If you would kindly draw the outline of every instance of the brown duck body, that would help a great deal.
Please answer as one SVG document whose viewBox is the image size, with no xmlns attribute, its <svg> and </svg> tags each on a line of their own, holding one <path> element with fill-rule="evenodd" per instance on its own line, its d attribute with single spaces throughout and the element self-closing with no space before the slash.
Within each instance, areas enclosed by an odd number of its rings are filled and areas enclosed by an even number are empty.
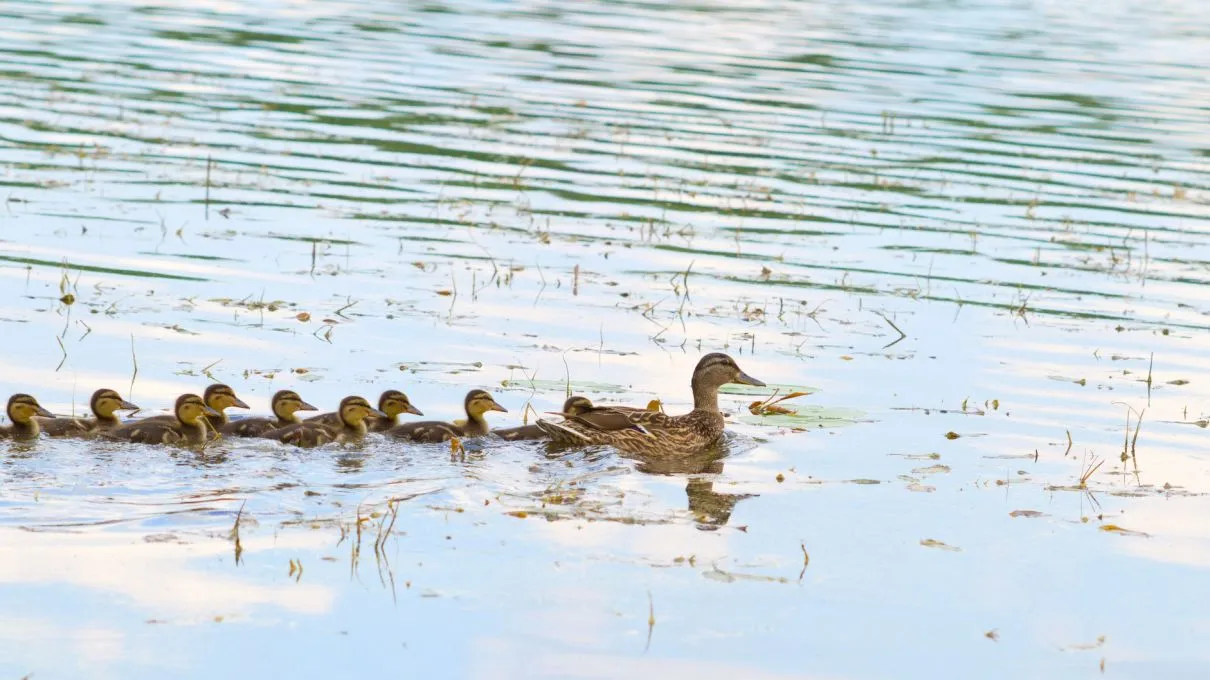
<svg viewBox="0 0 1210 680">
<path fill-rule="evenodd" d="M 360 428 L 341 425 L 334 426 L 319 422 L 308 420 L 269 431 L 260 436 L 296 446 L 309 448 L 337 441 L 345 441 L 358 439 L 364 436 L 366 432 L 366 428 L 363 422 Z"/>
<path fill-rule="evenodd" d="M 725 419 L 718 407 L 718 387 L 731 382 L 761 386 L 765 384 L 741 371 L 732 358 L 725 354 L 713 353 L 703 357 L 696 367 L 691 381 L 695 408 L 684 415 L 670 416 L 661 412 L 627 408 L 595 407 L 577 415 L 570 415 L 560 423 L 540 419 L 537 424 L 556 444 L 572 446 L 593 445 L 610 445 L 627 452 L 642 454 L 691 455 L 708 449 L 720 439 L 725 429 Z"/>
<path fill-rule="evenodd" d="M 548 435 L 536 423 L 509 428 L 500 428 L 490 431 L 495 435 L 508 441 L 518 441 L 547 439 Z M 577 395 L 568 398 L 563 404 L 562 413 L 565 418 L 569 415 L 576 415 L 588 409 L 594 408 L 592 402 L 585 397 Z"/>
<path fill-rule="evenodd" d="M 86 437 L 94 435 L 103 430 L 112 430 L 122 425 L 121 419 L 112 415 L 106 418 L 98 416 L 91 418 L 58 417 L 42 420 L 40 424 L 41 430 L 51 437 Z"/>
<path fill-rule="evenodd" d="M 422 421 L 395 426 L 386 431 L 386 435 L 419 443 L 439 443 L 455 438 L 466 438 L 482 436 L 490 433 L 490 428 L 483 414 L 492 410 L 506 412 L 504 408 L 495 402 L 491 395 L 482 390 L 471 390 L 463 401 L 467 419 L 452 422 L 434 421 Z"/>
<path fill-rule="evenodd" d="M 144 444 L 195 445 L 203 444 L 210 440 L 214 434 L 207 423 L 206 416 L 213 415 L 214 411 L 203 402 L 202 398 L 192 394 L 184 394 L 177 399 L 172 420 L 154 419 L 137 420 L 125 423 L 118 427 L 101 433 L 106 438 Z"/>
<path fill-rule="evenodd" d="M 0 427 L 0 439 L 27 440 L 37 439 L 41 432 L 41 428 L 37 422 L 32 421 L 25 423 L 12 423 L 11 425 Z"/>
<path fill-rule="evenodd" d="M 319 417 L 295 423 L 266 433 L 262 436 L 296 446 L 305 447 L 314 447 L 333 442 L 355 441 L 364 437 L 368 430 L 365 421 L 369 416 L 386 417 L 385 413 L 373 408 L 363 397 L 351 396 L 343 399 L 336 415 L 339 421 L 336 425 L 329 424 Z"/>
<path fill-rule="evenodd" d="M 240 437 L 261 437 L 273 431 L 281 429 L 300 422 L 296 414 L 299 411 L 315 411 L 315 407 L 307 403 L 294 390 L 280 390 L 271 397 L 271 409 L 274 413 L 274 417 L 253 417 L 230 421 L 218 428 L 219 433 L 225 436 Z"/>
<path fill-rule="evenodd" d="M 124 423 L 118 427 L 101 433 L 103 437 L 137 443 L 174 445 L 178 444 L 193 445 L 203 444 L 211 438 L 212 432 L 204 419 L 191 423 L 164 421 L 148 422 L 151 418 Z"/>
<path fill-rule="evenodd" d="M 245 437 L 261 437 L 272 431 L 284 428 L 297 423 L 297 421 L 285 420 L 275 417 L 250 417 L 228 422 L 217 429 L 222 436 Z"/>
<path fill-rule="evenodd" d="M 226 385 L 217 383 L 208 386 L 204 392 L 202 398 L 206 406 L 212 409 L 214 413 L 205 415 L 206 422 L 211 431 L 219 432 L 229 421 L 225 413 L 226 408 L 234 407 L 247 409 L 248 405 L 236 396 L 234 390 Z M 178 421 L 174 414 L 147 417 L 140 421 L 147 423 L 174 423 Z"/>
<path fill-rule="evenodd" d="M 404 413 L 410 413 L 416 415 L 424 415 L 421 411 L 411 405 L 409 398 L 403 393 L 397 390 L 386 390 L 380 396 L 378 403 L 378 410 L 383 413 L 384 417 L 372 416 L 366 417 L 364 421 L 368 432 L 386 432 L 399 424 L 399 416 Z M 303 422 L 316 422 L 330 427 L 339 428 L 343 425 L 338 412 L 327 412 L 308 418 Z"/>
<path fill-rule="evenodd" d="M 137 410 L 138 406 L 121 398 L 116 391 L 109 389 L 99 389 L 90 398 L 90 409 L 94 414 L 92 418 L 58 417 L 40 420 L 40 425 L 43 432 L 52 437 L 91 437 L 101 432 L 115 429 L 121 426 L 122 422 L 115 413 L 119 410 Z"/>
</svg>

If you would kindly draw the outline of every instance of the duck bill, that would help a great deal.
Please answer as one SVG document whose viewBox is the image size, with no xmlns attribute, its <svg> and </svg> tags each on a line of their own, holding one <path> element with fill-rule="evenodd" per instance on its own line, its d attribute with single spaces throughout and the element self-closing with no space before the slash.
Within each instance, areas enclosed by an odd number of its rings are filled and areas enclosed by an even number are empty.
<svg viewBox="0 0 1210 680">
<path fill-rule="evenodd" d="M 39 405 L 36 408 L 35 415 L 44 417 L 53 418 L 56 416 L 53 413 Z"/>
<path fill-rule="evenodd" d="M 373 409 L 373 408 L 369 410 L 369 415 L 379 418 L 388 419 L 390 418 L 386 413 L 378 409 Z"/>
<path fill-rule="evenodd" d="M 232 407 L 244 409 L 250 409 L 249 405 L 242 400 L 237 397 L 233 397 Z"/>
<path fill-rule="evenodd" d="M 737 377 L 732 382 L 743 384 L 759 387 L 763 387 L 767 384 L 741 371 Z"/>
<path fill-rule="evenodd" d="M 122 400 L 117 410 L 127 410 L 136 411 L 141 410 L 139 406 L 131 402 L 126 400 Z"/>
<path fill-rule="evenodd" d="M 221 413 L 217 410 L 209 406 L 204 406 L 203 411 L 204 416 L 216 417 L 221 417 Z"/>
<path fill-rule="evenodd" d="M 507 409 L 497 403 L 493 401 L 490 409 L 488 410 L 502 412 L 508 413 Z"/>
<path fill-rule="evenodd" d="M 418 416 L 422 416 L 425 414 L 420 410 L 409 403 L 404 412 L 411 414 Z"/>
<path fill-rule="evenodd" d="M 300 404 L 298 408 L 299 411 L 318 411 L 317 407 L 305 402 L 300 401 Z"/>
</svg>

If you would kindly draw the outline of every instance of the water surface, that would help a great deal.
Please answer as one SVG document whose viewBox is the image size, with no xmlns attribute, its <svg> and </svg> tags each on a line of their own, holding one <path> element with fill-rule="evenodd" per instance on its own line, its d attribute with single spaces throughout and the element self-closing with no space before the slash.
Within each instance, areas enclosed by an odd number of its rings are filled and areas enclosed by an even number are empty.
<svg viewBox="0 0 1210 680">
<path fill-rule="evenodd" d="M 401 387 L 429 416 L 454 417 L 468 388 L 488 387 L 509 410 L 501 426 L 557 408 L 569 387 L 598 401 L 689 408 L 688 375 L 702 352 L 727 350 L 755 377 L 808 391 L 790 422 L 747 415 L 751 393 L 733 389 L 722 401 L 733 422 L 722 455 L 672 463 L 485 440 L 453 459 L 447 446 L 405 447 L 373 438 L 360 448 L 299 451 L 263 442 L 225 442 L 204 452 L 51 441 L 0 448 L 0 675 L 22 678 L 141 678 L 276 674 L 309 677 L 407 671 L 423 677 L 931 678 L 957 667 L 982 677 L 1203 677 L 1210 669 L 1204 584 L 1209 564 L 1207 432 L 1210 247 L 1210 88 L 1203 72 L 1210 24 L 1190 3 L 921 2 L 290 2 L 4 1 L 0 13 L 0 267 L 3 388 L 31 392 L 56 411 L 81 413 L 93 388 L 110 385 L 152 411 L 220 379 L 263 412 L 273 391 L 290 386 L 316 405 Z"/>
</svg>

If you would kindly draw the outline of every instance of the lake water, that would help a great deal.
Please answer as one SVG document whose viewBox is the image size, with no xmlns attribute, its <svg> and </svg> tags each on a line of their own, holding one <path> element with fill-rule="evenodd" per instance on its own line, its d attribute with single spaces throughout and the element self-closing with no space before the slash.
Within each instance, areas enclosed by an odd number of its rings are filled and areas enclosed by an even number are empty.
<svg viewBox="0 0 1210 680">
<path fill-rule="evenodd" d="M 296 451 L 271 442 L 229 441 L 202 451 L 45 440 L 0 446 L 0 675 L 7 678 L 332 677 L 366 674 L 483 678 L 1085 678 L 1207 677 L 1209 506 L 1210 320 L 1210 22 L 1198 3 L 964 1 L 516 2 L 0 0 L 0 374 L 5 392 L 29 391 L 58 413 L 82 412 L 93 389 L 108 385 L 153 413 L 216 379 L 231 384 L 259 413 L 283 386 L 328 409 L 344 396 L 402 388 L 428 416 L 456 417 L 467 389 L 487 387 L 510 412 L 491 416 L 502 427 L 559 407 L 568 388 L 598 401 L 689 408 L 688 377 L 701 353 L 726 350 L 754 377 L 812 394 L 787 402 L 799 415 L 766 420 L 747 413 L 755 391 L 731 389 L 726 457 L 671 462 L 635 460 L 606 449 L 549 453 L 542 445 L 480 440 L 452 459 L 448 445 L 406 446 L 373 438 L 360 447 Z"/>
</svg>

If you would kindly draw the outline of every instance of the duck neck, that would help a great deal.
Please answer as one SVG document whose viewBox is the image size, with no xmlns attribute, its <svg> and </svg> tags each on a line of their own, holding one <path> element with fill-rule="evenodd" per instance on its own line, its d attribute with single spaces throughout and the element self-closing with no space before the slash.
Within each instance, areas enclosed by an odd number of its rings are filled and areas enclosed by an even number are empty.
<svg viewBox="0 0 1210 680">
<path fill-rule="evenodd" d="M 120 422 L 119 419 L 114 412 L 107 413 L 99 412 L 94 412 L 95 417 L 98 422 L 111 424 Z"/>
<path fill-rule="evenodd" d="M 692 382 L 692 390 L 694 401 L 694 410 L 700 411 L 719 412 L 718 401 L 718 386 L 707 384 L 695 378 Z"/>
<path fill-rule="evenodd" d="M 483 414 L 475 414 L 468 411 L 466 425 L 462 428 L 467 434 L 480 435 L 487 434 L 490 429 Z"/>
</svg>

